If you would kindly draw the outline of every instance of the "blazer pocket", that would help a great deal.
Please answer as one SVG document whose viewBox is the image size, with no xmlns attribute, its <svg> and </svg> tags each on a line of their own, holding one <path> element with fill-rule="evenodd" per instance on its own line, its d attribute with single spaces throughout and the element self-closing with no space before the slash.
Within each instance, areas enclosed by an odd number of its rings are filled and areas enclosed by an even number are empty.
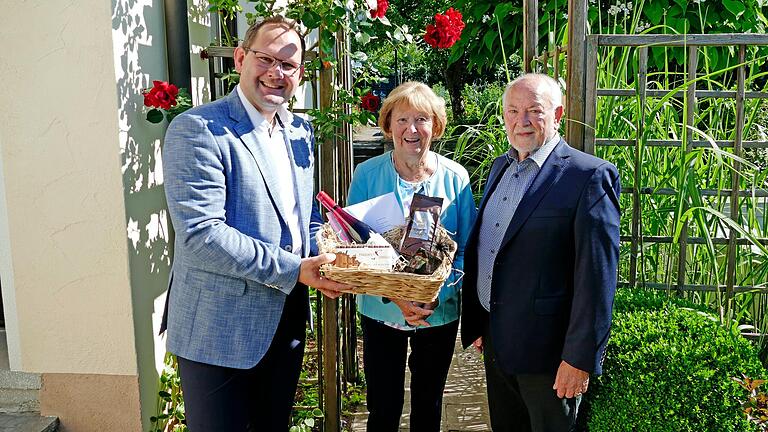
<svg viewBox="0 0 768 432">
<path fill-rule="evenodd" d="M 234 277 L 200 270 L 193 269 L 188 272 L 186 280 L 188 284 L 217 293 L 233 296 L 243 296 L 245 292 L 247 283 L 244 279 Z"/>
<path fill-rule="evenodd" d="M 534 301 L 534 311 L 536 315 L 558 315 L 565 312 L 566 302 L 566 297 L 561 296 L 555 297 L 536 298 Z"/>
<path fill-rule="evenodd" d="M 540 208 L 533 211 L 530 217 L 533 218 L 546 218 L 567 217 L 571 216 L 574 210 L 570 208 Z"/>
</svg>

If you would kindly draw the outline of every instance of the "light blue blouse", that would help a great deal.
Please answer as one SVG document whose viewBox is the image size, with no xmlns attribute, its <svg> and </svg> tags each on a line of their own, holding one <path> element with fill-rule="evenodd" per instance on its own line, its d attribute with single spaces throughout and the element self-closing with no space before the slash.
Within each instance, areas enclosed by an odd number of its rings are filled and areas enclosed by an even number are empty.
<svg viewBox="0 0 768 432">
<path fill-rule="evenodd" d="M 460 314 L 460 292 L 463 264 L 464 248 L 476 215 L 476 211 L 467 171 L 460 164 L 430 151 L 431 156 L 437 158 L 437 169 L 431 177 L 420 184 L 417 192 L 430 196 L 442 197 L 444 199 L 441 220 L 443 226 L 457 243 L 458 248 L 454 261 L 454 269 L 441 288 L 439 295 L 439 304 L 432 315 L 426 321 L 433 326 L 443 325 L 457 320 Z M 393 191 L 402 209 L 404 199 L 408 201 L 410 197 L 402 196 L 405 192 L 400 185 L 400 179 L 393 165 L 391 151 L 361 163 L 355 170 L 348 195 L 348 204 L 355 204 Z M 357 302 L 360 313 L 370 318 L 384 322 L 396 324 L 401 328 L 408 325 L 398 307 L 392 302 L 385 303 L 380 296 L 358 295 Z"/>
</svg>

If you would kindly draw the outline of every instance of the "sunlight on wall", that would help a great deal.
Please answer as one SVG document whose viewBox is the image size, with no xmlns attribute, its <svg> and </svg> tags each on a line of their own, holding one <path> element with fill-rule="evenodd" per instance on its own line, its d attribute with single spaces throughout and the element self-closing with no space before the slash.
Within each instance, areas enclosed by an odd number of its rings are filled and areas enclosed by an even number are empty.
<svg viewBox="0 0 768 432">
<path fill-rule="evenodd" d="M 211 37 L 211 15 L 208 11 L 209 4 L 207 0 L 192 0 L 189 9 L 189 28 L 191 56 L 190 60 L 192 80 L 192 88 L 190 92 L 194 105 L 198 105 L 206 102 L 210 100 L 210 92 L 208 88 L 209 76 L 208 61 L 201 59 L 200 54 L 204 49 L 210 45 Z"/>
</svg>

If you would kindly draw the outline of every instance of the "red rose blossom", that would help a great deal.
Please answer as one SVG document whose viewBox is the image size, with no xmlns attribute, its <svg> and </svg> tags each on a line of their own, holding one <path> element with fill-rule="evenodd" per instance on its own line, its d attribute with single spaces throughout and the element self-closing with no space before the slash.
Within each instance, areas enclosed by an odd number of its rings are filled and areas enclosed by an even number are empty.
<svg viewBox="0 0 768 432">
<path fill-rule="evenodd" d="M 388 0 L 377 0 L 377 9 L 370 9 L 370 14 L 372 19 L 379 18 L 384 18 L 389 5 Z"/>
<path fill-rule="evenodd" d="M 177 104 L 177 98 L 179 91 L 177 86 L 164 81 L 153 81 L 153 88 L 143 91 L 144 99 L 144 105 L 150 107 L 168 110 Z"/>
<path fill-rule="evenodd" d="M 369 92 L 363 96 L 361 100 L 361 108 L 373 113 L 377 111 L 380 105 L 380 98 L 370 92 Z"/>
<path fill-rule="evenodd" d="M 435 14 L 435 23 L 427 25 L 424 37 L 425 42 L 434 48 L 442 49 L 451 47 L 460 39 L 462 31 L 465 27 L 465 23 L 463 22 L 461 13 L 451 7 L 443 14 Z"/>
</svg>

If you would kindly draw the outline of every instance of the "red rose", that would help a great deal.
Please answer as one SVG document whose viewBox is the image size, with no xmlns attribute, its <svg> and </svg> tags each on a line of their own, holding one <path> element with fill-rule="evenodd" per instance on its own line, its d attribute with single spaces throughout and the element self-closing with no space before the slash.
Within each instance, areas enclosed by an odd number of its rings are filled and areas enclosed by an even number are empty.
<svg viewBox="0 0 768 432">
<path fill-rule="evenodd" d="M 369 92 L 363 96 L 361 100 L 361 108 L 373 113 L 377 111 L 380 105 L 380 98 L 370 92 Z"/>
<path fill-rule="evenodd" d="M 169 109 L 177 104 L 178 89 L 175 85 L 162 81 L 153 81 L 153 88 L 143 91 L 144 99 L 144 105 L 150 107 L 168 110 Z"/>
<path fill-rule="evenodd" d="M 434 48 L 449 48 L 455 44 L 460 38 L 462 30 L 465 28 L 461 13 L 451 7 L 443 14 L 435 14 L 435 23 L 427 25 L 424 37 L 425 42 Z"/>
<path fill-rule="evenodd" d="M 388 8 L 389 4 L 387 0 L 377 0 L 377 9 L 370 9 L 370 14 L 372 19 L 379 18 L 383 18 L 385 15 Z"/>
</svg>

